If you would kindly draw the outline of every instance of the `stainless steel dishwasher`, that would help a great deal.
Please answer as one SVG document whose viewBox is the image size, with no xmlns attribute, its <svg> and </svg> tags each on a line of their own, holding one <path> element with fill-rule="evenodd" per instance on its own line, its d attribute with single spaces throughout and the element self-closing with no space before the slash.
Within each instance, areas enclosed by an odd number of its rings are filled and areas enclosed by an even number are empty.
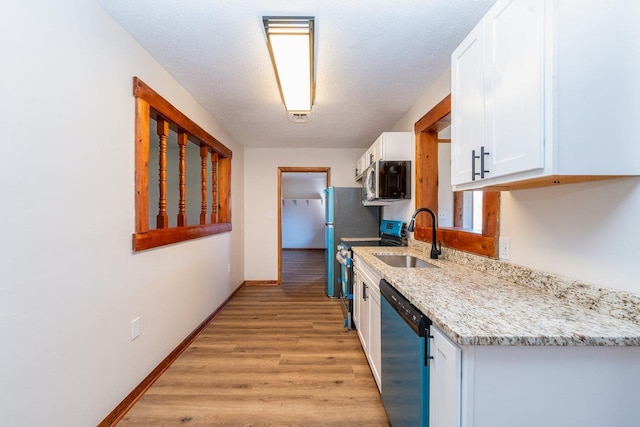
<svg viewBox="0 0 640 427">
<path fill-rule="evenodd" d="M 430 320 L 387 282 L 383 279 L 380 283 L 381 303 L 381 344 L 382 360 L 381 364 L 382 380 L 381 392 L 383 403 L 392 427 L 426 427 L 429 423 L 429 400 L 428 335 Z"/>
</svg>

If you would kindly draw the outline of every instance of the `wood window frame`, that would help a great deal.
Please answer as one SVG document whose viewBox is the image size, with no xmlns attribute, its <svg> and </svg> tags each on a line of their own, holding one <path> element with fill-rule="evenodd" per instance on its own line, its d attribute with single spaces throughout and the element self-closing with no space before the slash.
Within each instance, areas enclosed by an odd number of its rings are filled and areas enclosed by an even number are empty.
<svg viewBox="0 0 640 427">
<path fill-rule="evenodd" d="M 451 125 L 451 95 L 449 94 L 414 124 L 416 144 L 416 208 L 427 207 L 438 213 L 438 132 Z M 483 224 L 481 233 L 472 232 L 459 226 L 450 228 L 446 227 L 438 228 L 436 237 L 447 247 L 487 257 L 498 258 L 498 250 L 500 193 L 495 191 L 483 191 Z M 414 236 L 417 240 L 430 242 L 432 230 L 426 216 L 419 215 L 416 219 L 416 226 Z M 458 218 L 454 225 L 460 225 L 459 217 L 461 210 L 462 192 L 454 192 L 454 218 Z"/>
<path fill-rule="evenodd" d="M 135 99 L 135 232 L 132 237 L 132 244 L 134 252 L 224 232 L 231 231 L 231 167 L 232 151 L 217 140 L 176 108 L 137 77 L 133 78 L 133 94 Z M 165 222 L 161 228 L 149 229 L 149 172 L 150 120 L 153 113 L 163 121 L 171 123 L 177 127 L 182 150 L 186 142 L 187 136 L 200 141 L 201 156 L 204 160 L 205 151 L 210 153 L 212 168 L 217 167 L 217 171 L 212 173 L 212 182 L 213 190 L 217 195 L 217 206 L 213 200 L 211 223 L 206 223 L 206 206 L 204 217 L 201 212 L 199 225 L 185 225 L 183 198 L 182 196 L 178 223 L 183 224 L 176 227 L 167 227 Z M 184 165 L 181 165 L 180 192 L 184 195 Z M 205 159 L 199 166 L 204 167 Z M 218 175 L 216 180 L 213 174 Z M 206 177 L 201 180 L 206 182 Z"/>
</svg>

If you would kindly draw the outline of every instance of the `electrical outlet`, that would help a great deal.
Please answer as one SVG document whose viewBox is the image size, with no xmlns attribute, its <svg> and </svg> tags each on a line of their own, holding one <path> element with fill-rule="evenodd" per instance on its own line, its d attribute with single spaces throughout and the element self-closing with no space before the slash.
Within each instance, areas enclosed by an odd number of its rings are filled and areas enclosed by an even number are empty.
<svg viewBox="0 0 640 427">
<path fill-rule="evenodd" d="M 140 334 L 140 317 L 137 317 L 131 321 L 131 341 L 135 340 Z"/>
<path fill-rule="evenodd" d="M 510 238 L 508 237 L 500 237 L 499 240 L 499 258 L 502 259 L 509 260 L 510 258 Z"/>
<path fill-rule="evenodd" d="M 444 210 L 438 212 L 438 216 L 439 220 L 446 220 L 448 217 L 448 211 Z"/>
</svg>

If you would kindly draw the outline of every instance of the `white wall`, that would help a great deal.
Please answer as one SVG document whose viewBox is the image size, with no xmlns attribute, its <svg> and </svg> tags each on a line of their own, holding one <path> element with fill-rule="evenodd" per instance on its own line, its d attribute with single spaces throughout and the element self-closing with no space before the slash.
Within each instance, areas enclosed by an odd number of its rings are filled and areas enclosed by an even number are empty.
<svg viewBox="0 0 640 427">
<path fill-rule="evenodd" d="M 278 232 L 277 215 L 279 201 L 277 192 L 278 170 L 279 166 L 302 167 L 331 167 L 330 184 L 339 187 L 357 187 L 361 185 L 352 178 L 353 166 L 365 150 L 361 149 L 293 149 L 287 148 L 277 149 L 245 148 L 245 190 L 245 280 L 276 280 L 278 276 L 277 265 L 278 254 L 277 241 Z"/>
<path fill-rule="evenodd" d="M 608 287 L 640 294 L 640 222 L 640 178 L 626 178 L 621 179 L 501 193 L 500 234 L 511 239 L 511 262 Z"/>
<path fill-rule="evenodd" d="M 640 178 L 625 178 L 621 179 L 510 192 L 503 192 L 501 196 L 500 225 L 500 236 L 511 237 L 511 262 L 606 287 L 640 293 L 640 263 L 637 258 L 640 253 L 640 227 L 637 222 L 640 217 Z M 393 131 L 411 131 L 414 123 L 450 92 L 450 73 L 448 69 L 429 90 L 423 94 L 409 111 L 394 127 Z M 409 215 L 408 210 L 400 213 L 385 207 L 385 217 L 392 215 Z"/>
<path fill-rule="evenodd" d="M 281 211 L 282 225 L 282 248 L 323 249 L 325 245 L 324 232 L 324 215 L 325 211 L 324 196 L 327 175 L 323 173 L 283 173 L 282 182 L 282 199 Z"/>
<path fill-rule="evenodd" d="M 323 199 L 285 199 L 283 201 L 281 214 L 282 218 L 282 248 L 289 249 L 299 248 L 302 249 L 322 249 L 325 247 L 324 230 L 324 217 L 325 207 Z"/>
<path fill-rule="evenodd" d="M 93 426 L 112 410 L 144 377 L 243 281 L 243 150 L 193 98 L 93 1 L 71 0 L 60 2 L 36 0 L 27 2 L 4 2 L 0 16 L 0 117 L 3 133 L 0 148 L 0 164 L 2 213 L 0 223 L 0 339 L 3 345 L 0 367 L 0 410 L 3 425 Z M 149 85 L 233 150 L 233 231 L 135 254 L 131 253 L 131 236 L 134 229 L 134 102 L 131 77 L 138 75 Z M 130 342 L 130 320 L 140 315 L 141 337 Z M 231 274 L 227 276 L 227 262 L 232 264 Z"/>
</svg>

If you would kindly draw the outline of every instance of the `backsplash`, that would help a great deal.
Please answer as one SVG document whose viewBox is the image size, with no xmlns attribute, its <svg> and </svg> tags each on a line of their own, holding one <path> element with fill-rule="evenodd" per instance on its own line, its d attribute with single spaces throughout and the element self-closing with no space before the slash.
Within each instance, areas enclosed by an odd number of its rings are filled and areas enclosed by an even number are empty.
<svg viewBox="0 0 640 427">
<path fill-rule="evenodd" d="M 448 248 L 442 247 L 442 258 L 446 260 L 475 270 L 484 272 L 498 278 L 545 292 L 595 311 L 620 319 L 630 321 L 640 325 L 640 295 L 614 289 L 602 287 L 576 280 L 571 279 L 503 261 L 479 256 Z M 429 254 L 431 248 L 431 244 L 410 238 L 409 247 Z"/>
</svg>

